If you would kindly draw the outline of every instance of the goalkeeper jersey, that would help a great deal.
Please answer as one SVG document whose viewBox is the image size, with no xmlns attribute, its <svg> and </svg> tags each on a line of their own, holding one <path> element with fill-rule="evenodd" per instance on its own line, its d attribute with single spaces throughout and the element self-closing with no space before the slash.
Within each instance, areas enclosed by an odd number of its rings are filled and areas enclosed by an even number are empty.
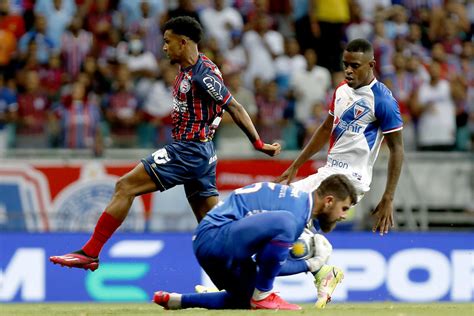
<svg viewBox="0 0 474 316">
<path fill-rule="evenodd" d="M 310 218 L 313 205 L 312 195 L 290 186 L 268 182 L 259 182 L 233 191 L 224 201 L 221 201 L 202 219 L 209 222 L 215 226 L 221 226 L 230 222 L 234 221 L 263 212 L 282 211 L 287 211 L 293 213 L 296 219 L 298 231 L 302 231 L 306 224 Z"/>
</svg>

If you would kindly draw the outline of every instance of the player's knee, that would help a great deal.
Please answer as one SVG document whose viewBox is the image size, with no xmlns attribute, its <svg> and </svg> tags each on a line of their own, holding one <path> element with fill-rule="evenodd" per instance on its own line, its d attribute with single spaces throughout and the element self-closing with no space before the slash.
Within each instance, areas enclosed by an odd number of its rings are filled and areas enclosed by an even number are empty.
<svg viewBox="0 0 474 316">
<path fill-rule="evenodd" d="M 130 182 L 126 176 L 123 176 L 119 178 L 115 185 L 115 193 L 121 195 L 133 195 L 133 187 Z"/>
</svg>

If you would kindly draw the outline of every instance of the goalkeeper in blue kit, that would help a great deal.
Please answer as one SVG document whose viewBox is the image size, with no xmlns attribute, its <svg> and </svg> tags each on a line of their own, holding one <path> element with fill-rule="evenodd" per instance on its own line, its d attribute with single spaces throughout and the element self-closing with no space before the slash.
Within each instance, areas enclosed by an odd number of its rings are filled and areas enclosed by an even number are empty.
<svg viewBox="0 0 474 316">
<path fill-rule="evenodd" d="M 325 179 L 313 193 L 307 193 L 290 186 L 267 182 L 257 183 L 236 190 L 224 200 L 220 202 L 205 216 L 196 229 L 192 247 L 199 263 L 221 292 L 180 294 L 161 291 L 155 292 L 154 302 L 168 309 L 180 309 L 198 307 L 210 309 L 267 309 L 298 310 L 302 307 L 287 302 L 273 292 L 273 284 L 276 276 L 308 270 L 304 260 L 288 260 L 290 247 L 298 238 L 311 220 L 317 220 L 319 226 L 325 232 L 331 231 L 338 221 L 344 220 L 350 207 L 357 202 L 356 190 L 344 175 L 336 174 Z M 334 267 L 323 265 L 316 276 L 316 281 L 320 284 L 318 291 L 327 292 L 320 304 L 322 308 L 330 299 L 330 295 L 342 277 L 342 271 Z"/>
</svg>

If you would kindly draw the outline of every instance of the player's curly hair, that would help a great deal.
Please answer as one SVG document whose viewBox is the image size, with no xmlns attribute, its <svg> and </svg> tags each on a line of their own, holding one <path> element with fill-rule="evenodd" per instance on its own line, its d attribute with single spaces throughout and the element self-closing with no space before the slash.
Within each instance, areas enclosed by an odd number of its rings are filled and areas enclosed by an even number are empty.
<svg viewBox="0 0 474 316">
<path fill-rule="evenodd" d="M 339 200 L 344 200 L 349 197 L 352 205 L 357 204 L 357 193 L 355 188 L 348 178 L 344 175 L 340 174 L 335 174 L 328 177 L 321 182 L 320 186 L 316 189 L 316 193 L 321 197 L 332 195 Z"/>
<path fill-rule="evenodd" d="M 203 36 L 203 31 L 202 27 L 199 22 L 195 19 L 189 16 L 178 16 L 167 21 L 163 27 L 163 34 L 167 30 L 171 30 L 173 33 L 186 36 L 196 43 L 199 43 Z"/>
</svg>

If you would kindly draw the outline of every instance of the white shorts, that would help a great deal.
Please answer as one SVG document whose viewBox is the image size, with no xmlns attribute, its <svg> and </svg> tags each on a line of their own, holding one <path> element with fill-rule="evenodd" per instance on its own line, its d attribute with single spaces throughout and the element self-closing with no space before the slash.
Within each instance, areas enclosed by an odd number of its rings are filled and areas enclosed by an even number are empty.
<svg viewBox="0 0 474 316">
<path fill-rule="evenodd" d="M 327 168 L 320 168 L 316 174 L 313 174 L 301 180 L 292 183 L 290 184 L 299 190 L 310 193 L 317 189 L 323 180 L 331 175 L 339 173 Z M 361 183 L 350 176 L 346 175 L 351 182 L 354 186 L 357 192 L 358 198 L 358 202 L 360 202 L 364 195 L 368 190 L 363 187 Z"/>
</svg>

